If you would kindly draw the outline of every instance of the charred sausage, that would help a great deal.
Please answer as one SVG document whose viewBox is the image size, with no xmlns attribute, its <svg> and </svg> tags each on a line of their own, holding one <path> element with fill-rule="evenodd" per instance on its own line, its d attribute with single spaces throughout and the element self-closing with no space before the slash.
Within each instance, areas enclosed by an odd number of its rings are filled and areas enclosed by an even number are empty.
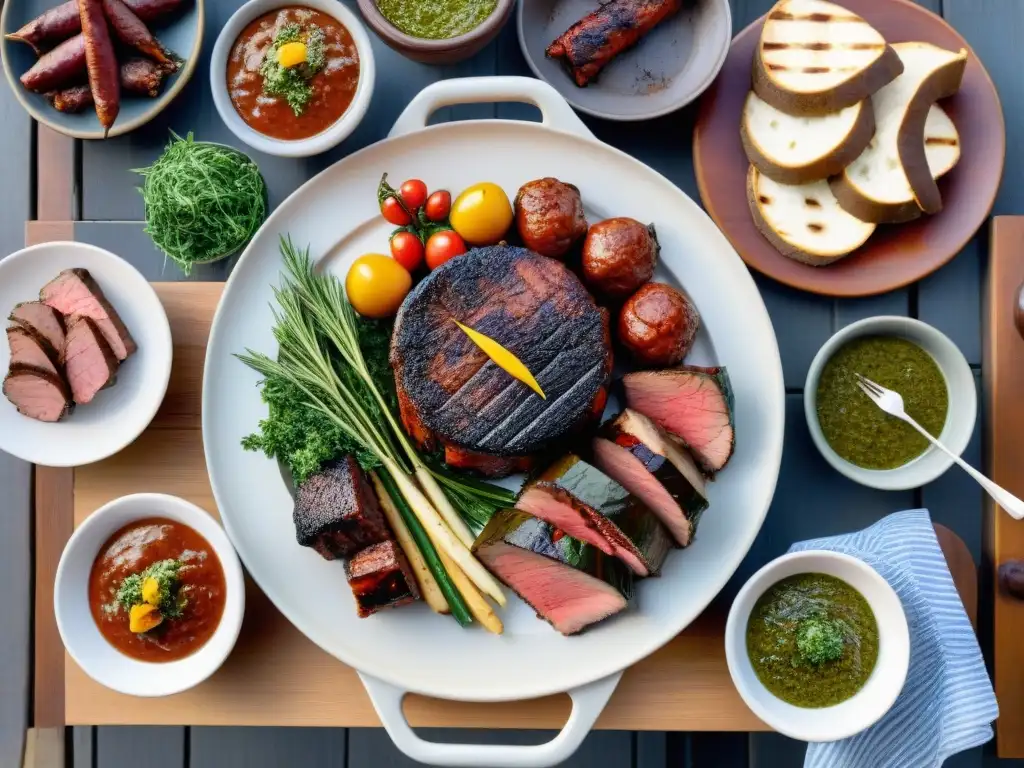
<svg viewBox="0 0 1024 768">
<path fill-rule="evenodd" d="M 542 255 L 554 258 L 562 257 L 578 239 L 585 235 L 588 227 L 579 191 L 576 187 L 553 178 L 544 178 L 523 184 L 515 197 L 515 220 L 519 234 L 526 247 Z"/>
<path fill-rule="evenodd" d="M 120 81 L 122 91 L 142 96 L 157 97 L 163 80 L 168 74 L 167 70 L 147 59 L 136 58 L 120 64 Z M 59 111 L 69 113 L 77 113 L 94 104 L 92 94 L 88 85 L 79 85 L 47 93 L 47 97 L 53 107 Z"/>
<path fill-rule="evenodd" d="M 106 136 L 117 117 L 120 104 L 119 70 L 103 9 L 102 0 L 78 0 L 82 27 L 82 33 L 85 40 L 85 51 L 89 84 L 93 95 L 97 116 Z"/>
<path fill-rule="evenodd" d="M 671 286 L 660 283 L 647 283 L 627 300 L 621 309 L 618 326 L 619 341 L 637 362 L 644 365 L 663 367 L 673 366 L 681 362 L 692 346 L 699 328 L 699 314 L 688 298 Z"/>
<path fill-rule="evenodd" d="M 632 218 L 620 217 L 600 222 L 590 227 L 583 244 L 582 265 L 584 281 L 594 289 L 611 299 L 623 299 L 635 292 L 653 276 L 659 250 L 654 225 L 646 226 Z"/>
<path fill-rule="evenodd" d="M 153 36 L 147 27 L 133 11 L 121 0 L 102 0 L 103 11 L 119 40 L 126 46 L 134 48 L 172 71 L 177 68 L 176 62 L 167 55 L 162 46 Z"/>
<path fill-rule="evenodd" d="M 47 11 L 7 37 L 30 45 L 38 54 L 81 32 L 81 21 L 77 0 L 69 0 Z M 188 0 L 123 0 L 124 4 L 141 20 L 147 24 L 164 20 L 188 4 Z M 83 56 L 82 64 L 83 70 L 85 65 Z"/>
</svg>

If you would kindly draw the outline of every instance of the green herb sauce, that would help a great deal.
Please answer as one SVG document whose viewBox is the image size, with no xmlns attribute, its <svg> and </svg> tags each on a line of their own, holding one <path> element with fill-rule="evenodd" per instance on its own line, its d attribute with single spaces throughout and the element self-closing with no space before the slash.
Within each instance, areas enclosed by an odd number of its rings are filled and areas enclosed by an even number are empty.
<svg viewBox="0 0 1024 768">
<path fill-rule="evenodd" d="M 860 593 L 842 580 L 825 574 L 807 573 L 789 577 L 775 584 L 759 598 L 749 618 L 746 637 L 748 655 L 758 677 L 768 690 L 781 699 L 796 706 L 815 708 L 831 706 L 850 698 L 861 689 L 873 670 L 878 657 L 878 627 L 871 608 Z"/>
<path fill-rule="evenodd" d="M 305 30 L 297 23 L 288 23 L 280 28 L 266 54 L 260 69 L 263 79 L 263 89 L 265 93 L 284 97 L 296 116 L 301 115 L 314 95 L 310 79 L 325 66 L 325 44 L 323 32 L 317 25 L 311 25 Z M 278 51 L 284 44 L 292 42 L 304 42 L 307 48 L 307 61 L 291 68 L 284 68 L 278 61 Z"/>
<path fill-rule="evenodd" d="M 882 470 L 898 467 L 920 456 L 929 446 L 928 441 L 909 425 L 883 412 L 859 389 L 855 374 L 859 373 L 871 380 L 902 395 L 906 412 L 932 434 L 938 436 L 942 431 L 948 413 L 948 391 L 943 375 L 932 357 L 916 344 L 898 337 L 866 337 L 851 341 L 836 352 L 823 369 L 817 389 L 817 416 L 826 441 L 841 457 L 862 468 Z"/>
<path fill-rule="evenodd" d="M 134 606 L 143 603 L 142 590 L 144 582 L 149 578 L 155 578 L 159 585 L 159 608 L 164 617 L 172 619 L 180 617 L 188 602 L 180 586 L 179 572 L 184 565 L 181 560 L 167 559 L 153 563 L 144 570 L 126 577 L 119 587 L 115 599 L 127 612 Z"/>
<path fill-rule="evenodd" d="M 377 0 L 377 5 L 383 16 L 401 31 L 411 36 L 426 39 L 446 39 L 467 33 L 482 23 L 494 11 L 498 0 Z"/>
</svg>

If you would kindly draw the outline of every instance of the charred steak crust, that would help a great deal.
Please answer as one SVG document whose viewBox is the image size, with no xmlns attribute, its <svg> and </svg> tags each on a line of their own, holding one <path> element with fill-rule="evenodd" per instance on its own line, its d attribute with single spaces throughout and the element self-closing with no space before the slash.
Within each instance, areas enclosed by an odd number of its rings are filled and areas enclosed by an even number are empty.
<svg viewBox="0 0 1024 768">
<path fill-rule="evenodd" d="M 365 618 L 384 608 L 402 606 L 420 598 L 419 589 L 410 565 L 399 545 L 394 540 L 386 540 L 358 551 L 345 565 L 345 572 L 357 604 L 358 616 Z"/>
<path fill-rule="evenodd" d="M 554 445 L 592 417 L 606 398 L 612 360 L 606 322 L 594 301 L 578 278 L 559 262 L 518 247 L 500 245 L 474 250 L 437 268 L 413 290 L 399 311 L 392 339 L 391 355 L 403 420 L 411 436 L 424 448 L 442 446 L 459 455 L 478 455 L 483 465 L 492 457 L 525 458 Z M 529 368 L 546 394 L 544 400 L 493 363 L 454 323 L 456 319 L 498 341 Z M 513 471 L 507 467 L 520 462 L 497 462 L 499 471 Z M 481 470 L 496 475 L 493 467 Z"/>
</svg>

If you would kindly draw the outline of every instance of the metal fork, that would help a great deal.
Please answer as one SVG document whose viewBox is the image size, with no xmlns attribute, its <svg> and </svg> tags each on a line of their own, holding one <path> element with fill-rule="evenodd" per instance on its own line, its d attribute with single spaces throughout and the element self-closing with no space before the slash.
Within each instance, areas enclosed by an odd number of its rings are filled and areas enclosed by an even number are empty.
<svg viewBox="0 0 1024 768">
<path fill-rule="evenodd" d="M 903 399 L 901 395 L 878 384 L 857 373 L 858 385 L 867 396 L 885 412 L 904 421 L 912 426 L 935 446 L 950 457 L 983 487 L 999 506 L 1016 519 L 1024 519 L 1024 502 L 980 473 L 948 449 L 905 412 Z"/>
</svg>

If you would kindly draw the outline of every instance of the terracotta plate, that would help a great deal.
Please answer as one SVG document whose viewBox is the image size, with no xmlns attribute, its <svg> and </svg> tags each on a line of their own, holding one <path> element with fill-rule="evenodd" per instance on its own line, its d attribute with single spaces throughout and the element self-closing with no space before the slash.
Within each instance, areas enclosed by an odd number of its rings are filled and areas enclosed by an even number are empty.
<svg viewBox="0 0 1024 768">
<path fill-rule="evenodd" d="M 920 40 L 954 50 L 967 48 L 970 56 L 959 93 L 941 103 L 955 123 L 962 141 L 962 157 L 957 167 L 939 182 L 945 209 L 937 215 L 898 225 L 880 226 L 864 246 L 838 263 L 825 267 L 812 267 L 782 256 L 758 233 L 746 203 L 745 181 L 748 165 L 740 140 L 740 118 L 744 100 L 750 89 L 752 60 L 765 18 L 760 18 L 737 35 L 719 77 L 702 99 L 694 135 L 694 162 L 700 194 L 707 211 L 749 266 L 787 285 L 818 294 L 841 297 L 866 296 L 892 291 L 926 276 L 954 257 L 983 223 L 991 209 L 1000 184 L 1005 154 L 1005 130 L 1000 102 L 992 80 L 964 39 L 941 18 L 907 0 L 843 0 L 842 5 L 861 15 L 884 35 L 889 43 Z"/>
</svg>

